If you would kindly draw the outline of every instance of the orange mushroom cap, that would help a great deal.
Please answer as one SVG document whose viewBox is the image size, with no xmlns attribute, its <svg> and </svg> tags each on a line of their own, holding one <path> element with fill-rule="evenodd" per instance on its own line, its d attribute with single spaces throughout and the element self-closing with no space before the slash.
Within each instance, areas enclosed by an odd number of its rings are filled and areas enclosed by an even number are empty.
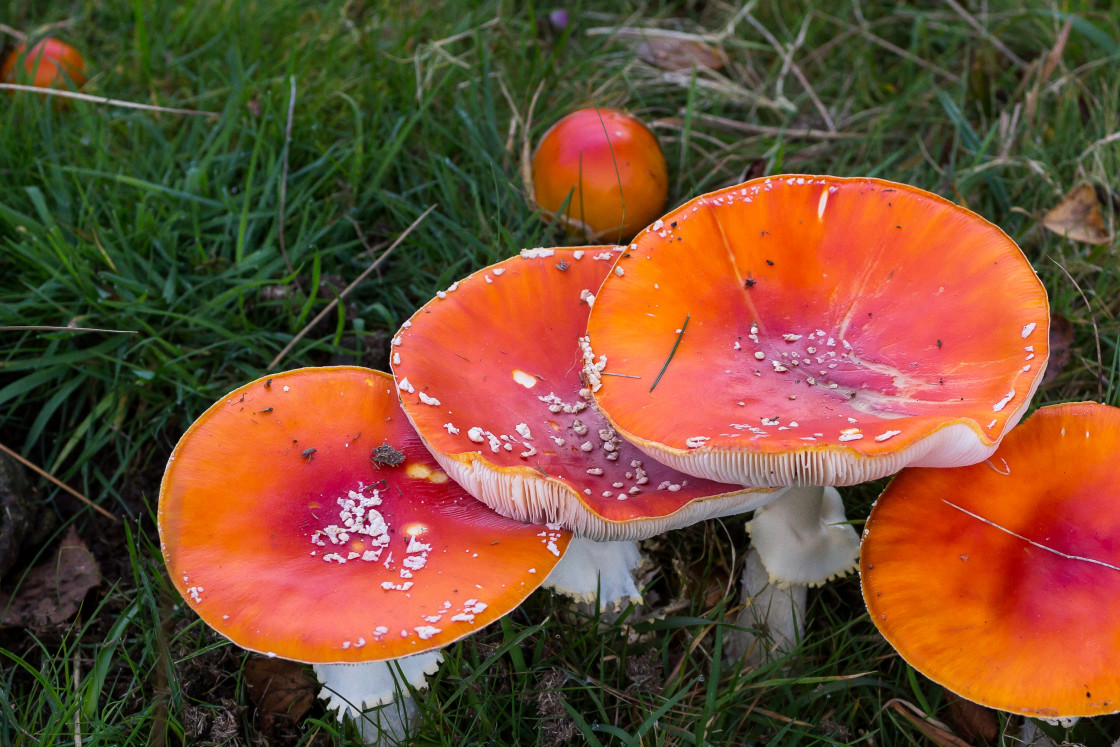
<svg viewBox="0 0 1120 747">
<path fill-rule="evenodd" d="M 894 479 L 873 508 L 866 525 L 860 561 L 863 594 L 872 619 L 889 643 L 919 672 L 965 698 L 998 709 L 1047 719 L 1120 712 L 1120 633 L 1114 623 L 1120 611 L 1120 485 L 1116 472 L 1120 443 L 1120 409 L 1091 402 L 1043 407 L 1010 433 L 987 462 L 953 469 L 905 469 Z"/>
<path fill-rule="evenodd" d="M 555 521 L 581 535 L 599 540 L 638 539 L 714 516 L 745 512 L 774 499 L 779 494 L 769 489 L 751 490 L 687 476 L 650 459 L 615 435 L 600 412 L 586 401 L 581 369 L 585 364 L 579 341 L 598 287 L 623 247 L 594 246 L 574 249 L 532 249 L 461 279 L 414 314 L 394 340 L 393 366 L 404 411 L 449 475 L 501 514 L 531 521 Z"/>
<path fill-rule="evenodd" d="M 44 38 L 33 45 L 28 52 L 27 42 L 19 44 L 8 56 L 0 68 L 0 82 L 19 83 L 16 71 L 17 64 L 22 64 L 30 80 L 30 85 L 46 88 L 55 87 L 63 87 L 72 81 L 73 85 L 80 87 L 86 82 L 85 62 L 80 53 L 70 45 L 54 38 Z"/>
<path fill-rule="evenodd" d="M 665 159 L 654 135 L 641 123 L 627 113 L 611 109 L 589 108 L 570 113 L 551 127 L 542 138 L 532 158 L 533 199 L 541 209 L 553 216 L 568 202 L 562 218 L 590 241 L 628 239 L 658 216 L 664 208 L 668 190 L 668 179 Z"/>
<path fill-rule="evenodd" d="M 700 197 L 662 217 L 639 235 L 602 286 L 587 325 L 592 352 L 606 357 L 608 373 L 594 397 L 615 428 L 649 454 L 683 471 L 713 479 L 761 485 L 848 485 L 879 477 L 907 466 L 952 466 L 984 460 L 1024 412 L 1046 366 L 1049 311 L 1045 291 L 1020 249 L 997 227 L 969 211 L 926 191 L 880 180 L 808 176 L 783 176 L 756 180 Z"/>
<path fill-rule="evenodd" d="M 566 549 L 570 534 L 556 528 L 527 525 L 501 517 L 465 493 L 438 468 L 400 410 L 390 376 L 358 367 L 300 369 L 265 377 L 237 389 L 209 408 L 187 431 L 171 455 L 160 490 L 159 525 L 163 554 L 172 580 L 187 602 L 208 624 L 243 648 L 305 662 L 336 663 L 392 659 L 447 645 L 508 613 L 541 583 Z"/>
</svg>

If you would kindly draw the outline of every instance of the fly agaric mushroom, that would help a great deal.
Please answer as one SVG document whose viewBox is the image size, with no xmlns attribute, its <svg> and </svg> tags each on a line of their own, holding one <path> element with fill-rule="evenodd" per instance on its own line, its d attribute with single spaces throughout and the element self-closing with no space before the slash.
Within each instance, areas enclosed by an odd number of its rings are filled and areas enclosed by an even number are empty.
<svg viewBox="0 0 1120 747">
<path fill-rule="evenodd" d="M 542 138 L 532 158 L 532 199 L 542 211 L 554 217 L 563 209 L 560 219 L 589 241 L 628 239 L 660 214 L 667 200 L 668 180 L 665 159 L 654 135 L 641 122 L 624 112 L 610 109 L 588 108 L 570 113 L 551 127 Z"/>
<path fill-rule="evenodd" d="M 0 82 L 11 83 L 20 83 L 17 67 L 22 67 L 26 72 L 28 84 L 42 88 L 52 88 L 65 87 L 71 84 L 78 88 L 86 82 L 85 62 L 80 53 L 70 45 L 54 38 L 44 38 L 33 45 L 29 50 L 26 42 L 19 44 L 8 56 L 0 67 Z"/>
<path fill-rule="evenodd" d="M 399 664 L 410 686 L 419 688 L 440 659 L 437 650 L 500 618 L 523 601 L 545 578 L 565 551 L 570 534 L 558 528 L 528 525 L 501 517 L 467 494 L 437 466 L 400 410 L 390 375 L 356 367 L 305 368 L 269 376 L 240 387 L 209 408 L 185 433 L 170 457 L 161 487 L 158 513 L 162 552 L 172 581 L 191 607 L 213 628 L 244 649 L 314 664 L 332 708 L 357 711 L 393 700 L 395 667 Z"/>
<path fill-rule="evenodd" d="M 1008 435 L 990 459 L 975 465 L 947 470 L 908 468 L 895 477 L 875 504 L 866 525 L 860 563 L 863 594 L 872 620 L 886 639 L 913 668 L 961 697 L 997 709 L 1049 720 L 1120 712 L 1120 668 L 1116 665 L 1120 638 L 1108 622 L 1120 593 L 1120 487 L 1115 471 L 1120 447 L 1120 409 L 1090 402 L 1044 406 Z"/>
<path fill-rule="evenodd" d="M 755 485 L 831 486 L 852 484 L 888 475 L 907 465 L 946 467 L 974 463 L 992 454 L 1004 433 L 1019 421 L 1041 378 L 1047 357 L 1048 306 L 1045 291 L 1022 252 L 997 226 L 940 197 L 909 186 L 873 179 L 847 179 L 823 176 L 784 176 L 754 180 L 697 198 L 653 223 L 635 239 L 601 288 L 587 326 L 592 355 L 605 356 L 608 372 L 626 376 L 603 377 L 594 397 L 614 428 L 646 453 L 686 473 L 717 480 Z M 814 584 L 853 569 L 859 540 L 840 514 L 822 522 L 825 495 L 816 489 L 794 492 L 758 514 L 751 527 L 753 539 L 773 582 Z M 765 524 L 787 525 L 791 537 L 812 536 L 814 543 L 764 541 Z M 821 545 L 830 548 L 832 563 L 807 563 Z"/>
<path fill-rule="evenodd" d="M 617 436 L 591 402 L 581 371 L 593 382 L 599 377 L 580 342 L 596 291 L 623 247 L 595 246 L 572 249 L 530 249 L 453 284 L 413 315 L 394 339 L 392 365 L 405 413 L 446 472 L 475 496 L 505 516 L 533 522 L 553 522 L 572 530 L 578 538 L 546 585 L 584 599 L 596 597 L 596 574 L 585 571 L 596 566 L 602 571 L 600 597 L 603 604 L 640 597 L 629 573 L 640 557 L 632 541 L 708 518 L 744 512 L 773 498 L 773 489 L 752 490 L 684 475 L 645 456 Z"/>
</svg>

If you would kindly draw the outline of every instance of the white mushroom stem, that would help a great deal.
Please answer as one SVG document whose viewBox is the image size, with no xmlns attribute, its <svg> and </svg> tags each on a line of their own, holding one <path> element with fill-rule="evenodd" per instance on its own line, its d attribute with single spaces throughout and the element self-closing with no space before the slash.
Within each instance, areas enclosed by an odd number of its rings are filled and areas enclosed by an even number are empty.
<svg viewBox="0 0 1120 747">
<path fill-rule="evenodd" d="M 737 626 L 746 630 L 733 630 L 725 634 L 724 651 L 726 660 L 733 662 L 743 659 L 748 666 L 757 666 L 765 661 L 778 658 L 792 651 L 799 641 L 803 631 L 808 586 L 801 584 L 787 585 L 772 583 L 756 549 L 752 548 L 748 553 L 742 580 L 743 609 L 737 621 Z"/>
<path fill-rule="evenodd" d="M 733 631 L 726 642 L 729 656 L 756 655 L 747 659 L 752 663 L 790 651 L 803 635 L 806 587 L 822 584 L 833 578 L 854 571 L 858 564 L 859 536 L 847 522 L 842 501 L 834 487 L 792 487 L 776 501 L 756 510 L 748 526 L 752 541 L 743 578 L 744 607 L 738 625 L 760 632 Z"/>
<path fill-rule="evenodd" d="M 397 744 L 406 734 L 413 716 L 417 710 L 409 689 L 422 689 L 427 687 L 426 675 L 435 673 L 442 659 L 441 651 L 435 650 L 393 660 L 368 662 L 355 664 L 313 664 L 313 668 L 323 687 L 319 696 L 324 699 L 328 710 L 337 710 L 340 721 L 347 716 L 359 720 L 359 727 L 367 744 Z M 386 706 L 375 712 L 362 713 L 379 706 Z"/>
<path fill-rule="evenodd" d="M 629 603 L 641 603 L 641 594 L 634 581 L 633 572 L 641 565 L 642 557 L 637 543 L 632 541 L 595 541 L 587 538 L 573 537 L 564 556 L 544 581 L 543 586 L 583 602 L 593 602 L 598 597 L 601 611 L 620 608 Z"/>
<path fill-rule="evenodd" d="M 415 730 L 419 709 L 414 698 L 405 693 L 400 698 L 382 706 L 365 711 L 356 717 L 352 717 L 361 736 L 363 744 L 378 747 L 388 747 L 407 743 L 409 735 Z"/>
</svg>

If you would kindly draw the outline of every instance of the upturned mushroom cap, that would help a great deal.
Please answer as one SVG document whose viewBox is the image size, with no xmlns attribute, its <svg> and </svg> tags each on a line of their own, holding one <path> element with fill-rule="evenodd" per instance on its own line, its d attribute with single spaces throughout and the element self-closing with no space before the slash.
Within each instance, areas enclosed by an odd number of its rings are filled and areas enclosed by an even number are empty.
<svg viewBox="0 0 1120 747">
<path fill-rule="evenodd" d="M 465 493 L 434 462 L 400 410 L 391 376 L 357 367 L 299 369 L 266 377 L 238 388 L 208 409 L 187 431 L 171 455 L 160 491 L 159 524 L 163 555 L 172 580 L 189 605 L 211 626 L 243 648 L 304 662 L 335 663 L 392 659 L 447 645 L 508 613 L 541 583 L 566 549 L 569 534 L 556 528 L 527 525 L 501 517 Z"/>
<path fill-rule="evenodd" d="M 598 246 L 573 249 L 532 249 L 461 279 L 414 314 L 394 340 L 393 366 L 404 411 L 447 473 L 474 495 L 503 515 L 534 522 L 551 521 L 598 541 L 643 538 L 710 517 L 745 512 L 776 498 L 779 492 L 718 483 L 685 475 L 649 458 L 617 436 L 589 400 L 580 372 L 587 364 L 579 342 L 597 289 L 623 248 Z"/>
<path fill-rule="evenodd" d="M 656 138 L 641 122 L 625 112 L 602 108 L 589 108 L 575 111 L 562 118 L 544 134 L 532 158 L 533 198 L 542 210 L 554 217 L 567 201 L 562 220 L 590 241 L 628 239 L 658 216 L 664 208 L 668 190 L 668 178 L 665 160 Z"/>
<path fill-rule="evenodd" d="M 1120 484 L 1116 472 L 1120 443 L 1120 410 L 1092 402 L 1042 407 L 1009 434 L 989 460 L 976 465 L 952 469 L 906 469 L 893 480 L 875 505 L 866 524 L 860 562 L 863 593 L 871 618 L 889 643 L 918 671 L 964 698 L 998 709 L 1043 718 L 1101 715 L 1120 711 L 1120 609 Z"/>
<path fill-rule="evenodd" d="M 1022 252 L 999 228 L 969 211 L 926 191 L 880 180 L 808 176 L 785 176 L 756 180 L 700 197 L 659 219 L 639 235 L 602 286 L 587 325 L 591 351 L 608 362 L 595 400 L 617 430 L 652 456 L 684 472 L 724 481 L 760 485 L 847 485 L 887 475 L 907 465 L 951 466 L 984 460 L 1024 412 L 1045 368 L 1049 312 L 1045 291 Z"/>
</svg>

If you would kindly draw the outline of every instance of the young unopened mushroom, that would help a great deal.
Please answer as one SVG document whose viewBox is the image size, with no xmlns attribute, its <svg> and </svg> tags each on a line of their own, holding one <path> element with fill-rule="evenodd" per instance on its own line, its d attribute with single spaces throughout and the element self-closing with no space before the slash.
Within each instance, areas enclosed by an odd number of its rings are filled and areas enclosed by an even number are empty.
<svg viewBox="0 0 1120 747">
<path fill-rule="evenodd" d="M 393 368 L 405 413 L 447 473 L 474 495 L 504 516 L 535 522 L 553 522 L 572 530 L 580 540 L 546 584 L 585 600 L 598 594 L 603 604 L 639 597 L 629 573 L 640 558 L 632 542 L 708 518 L 749 511 L 774 497 L 773 489 L 752 490 L 685 475 L 649 458 L 617 435 L 591 401 L 591 391 L 600 385 L 599 363 L 589 358 L 580 340 L 599 285 L 612 268 L 623 247 L 597 246 L 572 249 L 533 249 L 470 275 L 439 295 L 406 321 L 394 342 Z"/>
<path fill-rule="evenodd" d="M 872 621 L 887 640 L 912 667 L 961 697 L 997 709 L 1049 720 L 1120 712 L 1120 644 L 1115 628 L 1120 588 L 1120 485 L 1116 474 L 1120 447 L 1120 409 L 1090 402 L 1042 407 L 1008 435 L 994 454 L 980 464 L 944 470 L 910 468 L 895 477 L 876 503 L 866 524 L 860 562 L 863 593 Z"/>
<path fill-rule="evenodd" d="M 1000 229 L 970 211 L 923 190 L 879 180 L 808 176 L 784 176 L 756 180 L 700 197 L 662 217 L 637 236 L 600 289 L 588 323 L 589 355 L 607 360 L 604 375 L 595 399 L 614 429 L 651 456 L 685 472 L 710 479 L 754 485 L 835 486 L 879 478 L 908 465 L 946 467 L 983 461 L 1022 415 L 1041 378 L 1047 357 L 1048 306 L 1045 291 L 1022 252 Z M 817 488 L 794 492 L 759 514 L 751 526 L 754 543 L 773 582 L 813 584 L 853 569 L 859 541 L 837 508 Z M 765 536 L 784 525 L 791 542 L 767 542 Z"/>
<path fill-rule="evenodd" d="M 394 681 L 399 667 L 409 687 L 420 689 L 439 661 L 437 650 L 496 620 L 522 602 L 550 572 L 567 548 L 569 533 L 556 527 L 529 525 L 501 517 L 463 491 L 438 467 L 401 411 L 390 375 L 356 367 L 302 369 L 268 376 L 238 388 L 208 409 L 187 431 L 171 455 L 161 488 L 158 514 L 162 551 L 171 579 L 186 601 L 209 625 L 241 647 L 264 654 L 314 664 L 332 708 L 357 712 L 392 700 L 401 687 Z"/>
<path fill-rule="evenodd" d="M 565 207 L 559 218 L 581 236 L 591 241 L 628 239 L 662 212 L 667 198 L 668 180 L 665 160 L 656 138 L 641 122 L 625 112 L 602 108 L 587 108 L 570 113 L 551 127 L 542 138 L 532 158 L 533 199 L 548 215 L 555 216 Z"/>
</svg>

